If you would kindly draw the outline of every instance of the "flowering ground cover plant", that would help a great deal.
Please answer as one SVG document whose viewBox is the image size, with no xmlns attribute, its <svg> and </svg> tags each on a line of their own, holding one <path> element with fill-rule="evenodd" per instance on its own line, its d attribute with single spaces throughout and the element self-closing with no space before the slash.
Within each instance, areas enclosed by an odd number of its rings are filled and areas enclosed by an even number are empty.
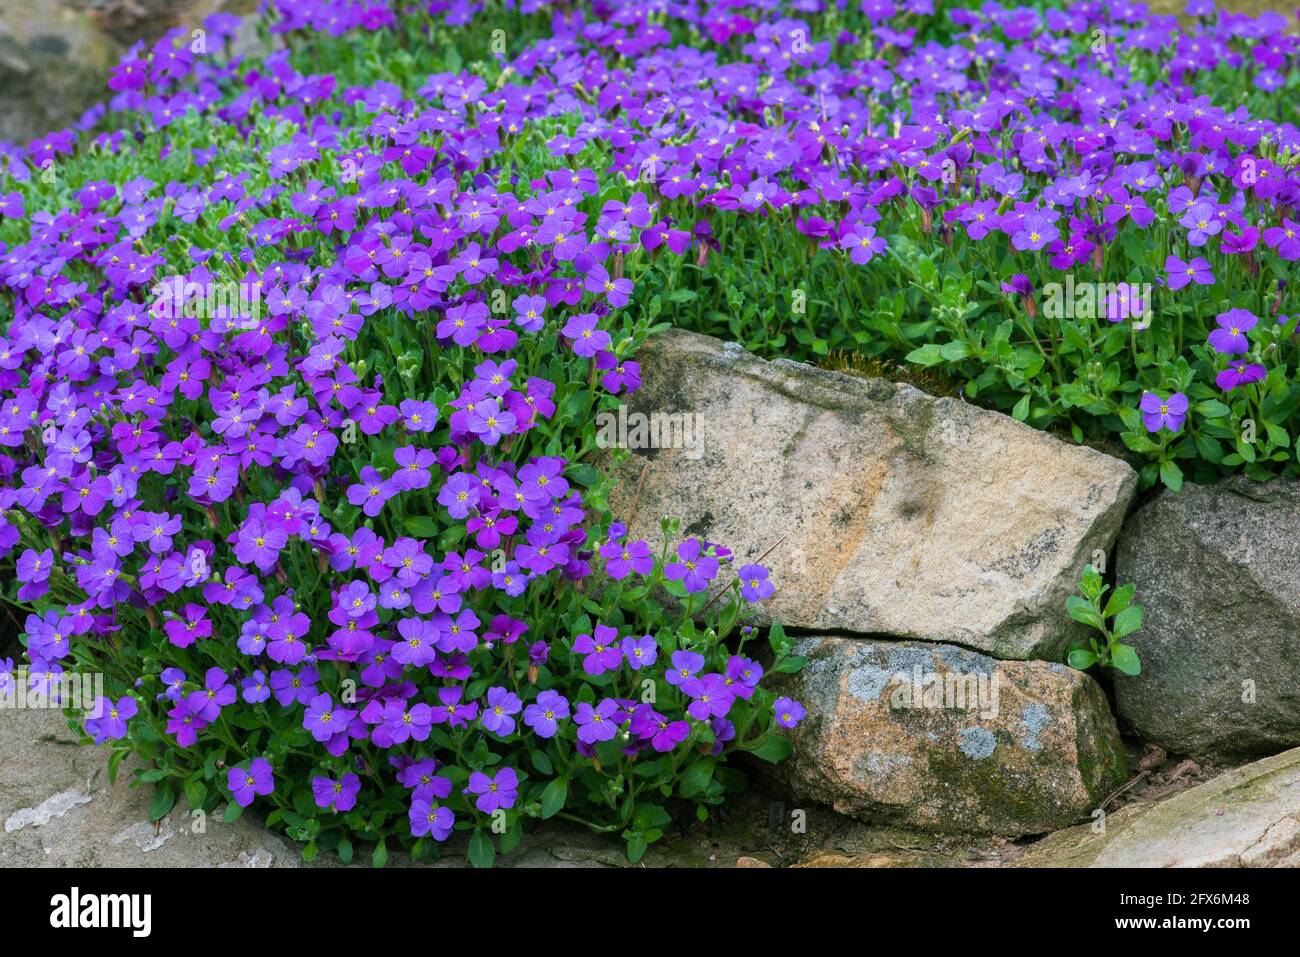
<svg viewBox="0 0 1300 957">
<path fill-rule="evenodd" d="M 301 75 L 285 52 L 251 68 L 188 55 L 187 36 L 173 34 L 114 73 L 116 129 L 85 141 L 61 132 L 10 157 L 4 231 L 5 338 L 0 343 L 3 549 L 14 558 L 14 601 L 26 609 L 26 670 L 0 662 L 0 694 L 22 681 L 38 694 L 58 695 L 66 670 L 107 675 L 107 694 L 79 716 L 89 737 L 113 747 L 110 775 L 130 751 L 145 759 L 139 780 L 157 785 L 150 816 L 161 820 L 182 794 L 191 808 L 233 819 L 255 804 L 314 855 L 328 849 L 350 861 L 358 841 L 373 842 L 376 863 L 398 844 L 423 859 L 457 831 L 469 832 L 469 859 L 481 866 L 517 845 L 529 820 L 562 816 L 623 837 L 633 862 L 666 830 L 673 805 L 692 805 L 701 818 L 745 777 L 724 762 L 735 750 L 779 761 L 803 709 L 765 689 L 753 629 L 737 630 L 742 606 L 773 594 L 766 567 L 689 536 L 658 556 L 606 513 L 607 482 L 590 463 L 597 413 L 640 385 L 631 349 L 653 329 L 658 303 L 627 309 L 637 279 L 678 244 L 641 189 L 558 158 L 464 105 L 462 84 L 428 79 L 418 112 L 389 84 L 341 88 L 332 77 Z M 763 639 L 767 672 L 798 670 L 779 627 Z M 203 43 L 219 48 L 233 21 L 212 17 Z M 660 588 L 682 600 L 670 619 L 649 596 Z"/>
<path fill-rule="evenodd" d="M 741 780 L 721 759 L 736 749 L 778 759 L 803 708 L 764 689 L 751 635 L 737 631 L 745 602 L 762 600 L 781 576 L 733 565 L 725 548 L 680 535 L 664 556 L 626 537 L 592 461 L 596 415 L 639 386 L 635 347 L 665 321 L 738 339 L 760 352 L 814 358 L 841 350 L 940 370 L 972 399 L 1077 440 L 1127 447 L 1148 486 L 1243 471 L 1256 478 L 1297 472 L 1296 313 L 1286 281 L 1298 257 L 1294 43 L 1279 18 L 1227 16 L 1196 0 L 1188 26 L 1134 4 L 944 8 L 922 0 L 586 4 L 276 0 L 260 28 L 282 46 L 254 61 L 228 54 L 236 19 L 222 14 L 131 51 L 109 79 L 111 98 L 74 128 L 0 152 L 0 548 L 14 564 L 5 596 L 25 608 L 30 681 L 47 689 L 66 668 L 109 674 L 111 706 L 85 724 L 90 736 L 145 756 L 160 818 L 181 793 L 196 808 L 259 806 L 308 848 L 350 855 L 356 839 L 428 850 L 461 829 L 478 864 L 517 842 L 527 819 L 564 814 L 624 835 L 633 859 L 663 831 L 674 799 L 705 809 Z M 768 635 L 767 671 L 797 669 L 780 628 Z M 683 600 L 681 619 L 646 599 L 660 587 Z"/>
</svg>

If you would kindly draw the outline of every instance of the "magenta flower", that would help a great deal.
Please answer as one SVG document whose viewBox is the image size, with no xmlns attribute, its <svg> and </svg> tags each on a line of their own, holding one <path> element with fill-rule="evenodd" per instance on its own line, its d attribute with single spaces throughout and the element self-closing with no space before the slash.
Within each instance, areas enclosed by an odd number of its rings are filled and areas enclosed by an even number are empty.
<svg viewBox="0 0 1300 957">
<path fill-rule="evenodd" d="M 1263 365 L 1256 363 L 1248 363 L 1243 360 L 1231 361 L 1226 368 L 1218 373 L 1216 377 L 1216 384 L 1225 391 L 1231 391 L 1239 386 L 1260 381 L 1266 377 L 1267 371 Z"/>
</svg>

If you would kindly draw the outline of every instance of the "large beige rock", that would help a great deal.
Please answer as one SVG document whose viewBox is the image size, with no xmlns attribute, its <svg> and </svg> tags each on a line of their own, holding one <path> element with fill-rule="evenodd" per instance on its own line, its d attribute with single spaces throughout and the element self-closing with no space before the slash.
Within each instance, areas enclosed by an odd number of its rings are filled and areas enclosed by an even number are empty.
<svg viewBox="0 0 1300 957">
<path fill-rule="evenodd" d="M 803 702 L 809 714 L 792 734 L 794 753 L 778 770 L 796 796 L 828 804 L 841 813 L 940 832 L 989 833 L 1010 836 L 1047 832 L 1083 820 L 1126 778 L 1128 762 L 1104 693 L 1092 678 L 1061 665 L 1040 661 L 1000 661 L 954 646 L 811 637 L 798 642 L 795 653 L 808 657 L 803 672 L 786 680 L 787 691 Z"/>
<path fill-rule="evenodd" d="M 779 590 L 759 614 L 787 625 L 878 634 L 965 645 L 1004 658 L 1061 658 L 1070 638 L 1079 634 L 1063 609 L 1083 567 L 1111 546 L 1135 489 L 1136 475 L 1128 465 L 1093 449 L 1070 445 L 1009 418 L 951 398 L 934 398 L 908 385 L 857 378 L 787 361 L 764 362 L 735 345 L 692 333 L 672 331 L 656 335 L 640 352 L 645 387 L 629 399 L 626 437 L 636 444 L 635 415 L 689 414 L 683 423 L 700 429 L 671 429 L 672 448 L 637 448 L 613 469 L 620 483 L 611 496 L 612 512 L 658 549 L 661 515 L 681 518 L 681 533 L 724 544 L 751 561 L 776 546 L 766 560 Z"/>
<path fill-rule="evenodd" d="M 1106 817 L 1103 823 L 1095 822 L 1050 835 L 1016 861 L 1016 866 L 1123 867 L 1300 867 L 1300 747 L 1225 773 L 1201 785 L 1154 804 L 1131 804 Z"/>
</svg>

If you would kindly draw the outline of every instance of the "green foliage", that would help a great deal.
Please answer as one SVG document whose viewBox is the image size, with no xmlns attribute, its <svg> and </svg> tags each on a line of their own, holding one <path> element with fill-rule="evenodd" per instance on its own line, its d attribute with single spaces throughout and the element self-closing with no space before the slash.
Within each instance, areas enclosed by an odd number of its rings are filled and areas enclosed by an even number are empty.
<svg viewBox="0 0 1300 957">
<path fill-rule="evenodd" d="M 1118 587 L 1102 605 L 1109 588 L 1103 582 L 1100 574 L 1090 563 L 1084 570 L 1078 586 L 1080 594 L 1068 598 L 1066 604 L 1067 612 L 1072 619 L 1089 626 L 1093 631 L 1087 647 L 1080 645 L 1072 646 L 1067 657 L 1068 665 L 1082 672 L 1096 665 L 1104 669 L 1113 669 L 1131 676 L 1139 675 L 1141 668 L 1136 650 L 1121 640 L 1141 628 L 1143 616 L 1142 607 L 1132 603 L 1136 587 L 1131 584 Z"/>
</svg>

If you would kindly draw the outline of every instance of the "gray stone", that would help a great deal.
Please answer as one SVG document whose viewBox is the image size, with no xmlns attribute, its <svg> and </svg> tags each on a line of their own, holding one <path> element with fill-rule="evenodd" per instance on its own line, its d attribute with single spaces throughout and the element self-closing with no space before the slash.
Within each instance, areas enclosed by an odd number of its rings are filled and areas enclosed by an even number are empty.
<svg viewBox="0 0 1300 957">
<path fill-rule="evenodd" d="M 677 448 L 637 448 L 612 470 L 619 482 L 610 497 L 612 511 L 658 550 L 661 515 L 681 518 L 680 536 L 697 535 L 732 548 L 743 561 L 766 557 L 777 590 L 756 619 L 821 630 L 843 630 L 970 646 L 1002 658 L 1062 658 L 1065 647 L 1082 633 L 1063 611 L 1083 566 L 1112 544 L 1135 490 L 1136 475 L 1128 465 L 1095 450 L 1067 444 L 1010 418 L 951 398 L 935 398 L 908 385 L 858 378 L 783 360 L 766 363 L 733 344 L 687 332 L 669 331 L 653 337 L 639 352 L 645 387 L 629 399 L 628 416 L 658 414 L 699 415 L 700 436 L 673 433 Z"/>
<path fill-rule="evenodd" d="M 226 824 L 218 814 L 208 815 L 202 834 L 183 800 L 157 825 L 148 822 L 148 806 L 153 794 L 152 786 L 129 787 L 133 764 L 125 761 L 115 784 L 108 784 L 106 749 L 79 746 L 60 711 L 44 709 L 6 710 L 0 713 L 0 866 L 103 867 L 294 867 L 302 864 L 299 848 L 260 826 L 251 815 Z"/>
<path fill-rule="evenodd" d="M 0 139 L 23 144 L 52 131 L 73 126 L 90 106 L 109 100 L 113 94 L 107 87 L 108 72 L 135 41 L 153 42 L 178 23 L 197 27 L 207 15 L 220 11 L 243 15 L 256 11 L 256 0 L 0 0 Z M 231 42 L 234 56 L 263 52 L 263 44 L 254 31 L 256 19 L 249 17 Z"/>
<path fill-rule="evenodd" d="M 1125 779 L 1128 762 L 1104 693 L 1092 678 L 1061 665 L 1038 661 L 999 661 L 956 647 L 832 638 L 801 639 L 795 651 L 809 658 L 801 674 L 783 680 L 786 691 L 804 703 L 809 714 L 791 735 L 795 752 L 777 770 L 797 799 L 810 799 L 856 817 L 938 832 L 1019 835 L 1047 832 L 1084 818 Z"/>
<path fill-rule="evenodd" d="M 1124 529 L 1117 555 L 1117 581 L 1136 584 L 1136 602 L 1145 608 L 1143 627 L 1129 639 L 1140 656 L 1142 671 L 1137 677 L 1116 676 L 1116 693 L 1119 716 L 1141 737 L 1171 752 L 1215 759 L 1254 757 L 1300 744 L 1300 517 L 1300 482 L 1279 480 L 1263 484 L 1239 476 L 1213 486 L 1184 486 L 1180 494 L 1162 493 L 1133 516 Z"/>
<path fill-rule="evenodd" d="M 1130 804 L 1105 818 L 1104 829 L 1091 823 L 1048 836 L 1016 861 L 1014 866 L 1047 867 L 1300 867 L 1300 749 L 1295 749 L 1227 772 L 1207 782 L 1155 804 Z"/>
</svg>

